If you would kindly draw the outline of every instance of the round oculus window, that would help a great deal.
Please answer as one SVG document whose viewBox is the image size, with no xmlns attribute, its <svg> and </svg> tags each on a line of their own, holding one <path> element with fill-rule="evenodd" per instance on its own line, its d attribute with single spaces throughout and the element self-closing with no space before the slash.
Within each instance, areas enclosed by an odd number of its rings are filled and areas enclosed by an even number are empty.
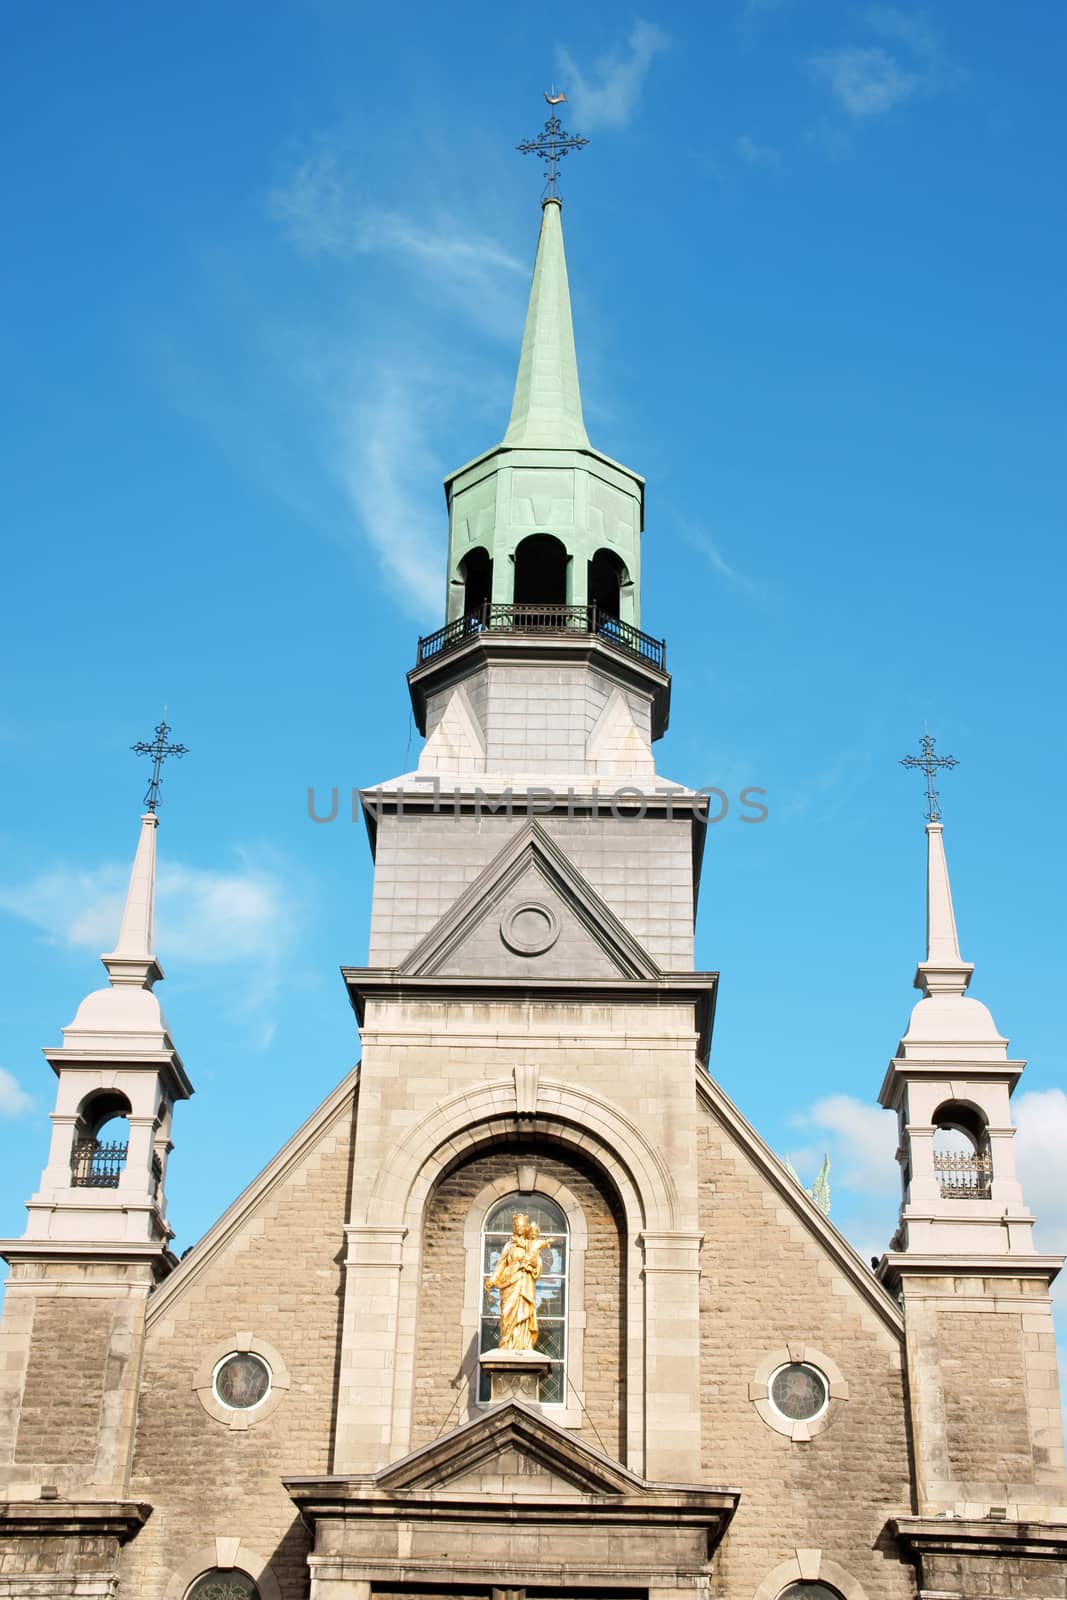
<svg viewBox="0 0 1067 1600">
<path fill-rule="evenodd" d="M 213 1388 L 216 1398 L 225 1406 L 234 1410 L 248 1410 L 257 1406 L 269 1395 L 271 1387 L 271 1374 L 269 1366 L 260 1356 L 247 1352 L 235 1352 L 224 1357 L 216 1366 L 213 1376 Z"/>
<path fill-rule="evenodd" d="M 790 1422 L 811 1422 L 825 1411 L 829 1398 L 828 1383 L 824 1375 L 816 1368 L 807 1363 L 793 1362 L 779 1367 L 769 1381 L 769 1398 L 776 1411 Z"/>
<path fill-rule="evenodd" d="M 512 908 L 504 914 L 500 924 L 501 937 L 507 946 L 518 954 L 529 956 L 539 955 L 551 948 L 559 937 L 560 927 L 559 920 L 550 908 L 538 902 L 525 902 Z"/>
</svg>

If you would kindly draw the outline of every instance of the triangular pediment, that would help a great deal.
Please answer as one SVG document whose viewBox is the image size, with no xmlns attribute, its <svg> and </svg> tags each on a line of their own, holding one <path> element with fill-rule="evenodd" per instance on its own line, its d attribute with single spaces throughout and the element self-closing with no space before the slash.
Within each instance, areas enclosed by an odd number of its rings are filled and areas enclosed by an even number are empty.
<svg viewBox="0 0 1067 1600">
<path fill-rule="evenodd" d="M 378 1490 L 423 1493 L 432 1490 L 460 1493 L 483 1492 L 488 1480 L 505 1479 L 512 1493 L 568 1495 L 630 1495 L 649 1491 L 643 1480 L 593 1449 L 534 1409 L 512 1400 L 459 1427 L 383 1470 L 375 1479 Z"/>
<path fill-rule="evenodd" d="M 400 971 L 411 976 L 463 976 L 473 973 L 497 977 L 655 978 L 661 975 L 656 963 L 541 825 L 528 820 L 402 963 Z"/>
</svg>

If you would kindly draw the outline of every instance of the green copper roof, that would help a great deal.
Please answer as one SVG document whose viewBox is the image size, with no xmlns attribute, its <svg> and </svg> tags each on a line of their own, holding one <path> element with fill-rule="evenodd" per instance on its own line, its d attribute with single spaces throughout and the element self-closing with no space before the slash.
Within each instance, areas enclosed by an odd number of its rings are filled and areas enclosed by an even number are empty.
<svg viewBox="0 0 1067 1600">
<path fill-rule="evenodd" d="M 543 203 L 542 220 L 510 421 L 503 443 L 512 447 L 589 448 L 589 442 L 583 421 L 559 200 L 550 198 Z"/>
</svg>

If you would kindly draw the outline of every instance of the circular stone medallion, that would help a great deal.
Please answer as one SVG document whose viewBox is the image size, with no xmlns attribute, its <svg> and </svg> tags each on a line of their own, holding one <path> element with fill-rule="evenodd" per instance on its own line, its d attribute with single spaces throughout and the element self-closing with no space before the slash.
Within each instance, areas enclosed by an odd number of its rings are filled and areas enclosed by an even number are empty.
<svg viewBox="0 0 1067 1600">
<path fill-rule="evenodd" d="M 553 946 L 559 936 L 560 928 L 559 919 L 549 907 L 539 902 L 530 901 L 519 904 L 505 913 L 500 924 L 500 934 L 505 944 L 516 953 L 525 956 L 534 956 L 542 954 Z"/>
</svg>

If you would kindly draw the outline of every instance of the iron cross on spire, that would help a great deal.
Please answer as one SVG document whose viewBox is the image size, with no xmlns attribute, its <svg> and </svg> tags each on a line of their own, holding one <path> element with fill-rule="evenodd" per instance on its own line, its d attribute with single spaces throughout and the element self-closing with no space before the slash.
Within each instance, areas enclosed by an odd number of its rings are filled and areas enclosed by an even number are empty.
<svg viewBox="0 0 1067 1600">
<path fill-rule="evenodd" d="M 155 730 L 155 739 L 151 743 L 142 741 L 131 747 L 132 751 L 140 755 L 150 755 L 153 759 L 152 775 L 144 799 L 147 810 L 153 814 L 157 812 L 160 802 L 161 769 L 164 761 L 169 756 L 181 757 L 189 751 L 184 745 L 166 742 L 171 729 L 163 719 Z"/>
<path fill-rule="evenodd" d="M 927 786 L 927 809 L 925 814 L 928 821 L 932 822 L 941 820 L 938 792 L 934 785 L 934 778 L 939 770 L 950 770 L 959 764 L 956 758 L 949 756 L 940 756 L 935 753 L 935 738 L 925 731 L 920 740 L 921 756 L 910 755 L 900 759 L 900 764 L 908 768 L 921 770 L 925 773 Z"/>
<path fill-rule="evenodd" d="M 544 97 L 550 108 L 550 114 L 540 134 L 535 139 L 523 141 L 516 148 L 522 153 L 536 153 L 547 165 L 547 179 L 544 195 L 549 198 L 557 197 L 558 163 L 569 151 L 582 149 L 589 142 L 587 138 L 566 133 L 555 111 L 556 106 L 566 101 L 566 94 L 556 94 L 553 90 L 552 94 L 545 93 Z"/>
</svg>

